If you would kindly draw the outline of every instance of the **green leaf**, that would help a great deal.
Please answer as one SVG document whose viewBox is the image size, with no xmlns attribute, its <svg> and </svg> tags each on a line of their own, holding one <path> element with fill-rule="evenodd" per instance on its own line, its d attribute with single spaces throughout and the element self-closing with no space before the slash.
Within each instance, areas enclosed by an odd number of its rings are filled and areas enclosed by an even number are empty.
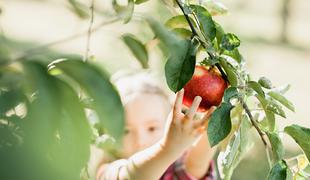
<svg viewBox="0 0 310 180">
<path fill-rule="evenodd" d="M 285 161 L 283 160 L 282 160 L 278 162 L 274 165 L 269 173 L 268 178 L 268 180 L 286 180 L 287 176 L 287 171 L 288 167 Z"/>
<path fill-rule="evenodd" d="M 226 50 L 223 51 L 223 54 L 232 58 L 235 60 L 239 63 L 243 62 L 242 61 L 242 56 L 237 48 L 234 49 L 230 51 Z"/>
<path fill-rule="evenodd" d="M 228 10 L 221 2 L 213 0 L 206 0 L 208 1 L 203 1 L 203 2 L 204 7 L 206 7 L 212 16 L 221 15 L 225 15 L 228 11 Z"/>
<path fill-rule="evenodd" d="M 2 92 L 0 90 L 0 115 L 4 114 L 8 111 L 12 109 L 18 105 L 19 103 L 23 102 L 24 97 L 22 93 L 18 90 L 16 89 L 11 90 Z"/>
<path fill-rule="evenodd" d="M 128 0 L 128 2 L 127 6 L 122 6 L 117 3 L 117 0 L 112 0 L 112 2 L 113 8 L 120 18 L 124 19 L 124 23 L 126 24 L 127 23 L 131 20 L 134 10 L 134 1 L 132 0 Z"/>
<path fill-rule="evenodd" d="M 215 23 L 216 33 L 216 37 L 218 44 L 219 47 L 220 45 L 220 44 L 224 35 L 225 35 L 225 32 L 219 23 L 215 22 L 213 23 Z"/>
<path fill-rule="evenodd" d="M 267 135 L 271 144 L 272 148 L 272 152 L 273 156 L 272 155 L 274 162 L 276 162 L 280 161 L 283 157 L 285 152 L 284 149 L 282 142 L 278 134 L 274 132 L 267 132 Z"/>
<path fill-rule="evenodd" d="M 203 33 L 207 38 L 211 43 L 216 36 L 216 27 L 211 15 L 208 11 L 208 10 L 201 6 L 197 5 L 191 5 L 191 8 L 193 8 L 193 10 L 197 17 Z"/>
<path fill-rule="evenodd" d="M 232 124 L 231 123 L 230 115 L 231 109 L 234 107 L 229 103 L 223 102 L 213 113 L 210 119 L 207 132 L 208 134 L 208 136 L 209 142 L 212 147 L 216 145 L 221 141 L 230 133 Z"/>
<path fill-rule="evenodd" d="M 60 174 L 64 174 L 68 178 L 74 178 L 78 179 L 80 175 L 82 169 L 88 161 L 90 153 L 89 147 L 91 142 L 91 131 L 90 126 L 86 117 L 84 109 L 82 105 L 79 100 L 77 93 L 67 84 L 61 80 L 57 80 L 57 85 L 61 91 L 61 95 L 59 97 L 59 102 L 62 106 L 62 114 L 58 129 L 58 134 L 59 138 L 58 141 L 51 150 L 53 150 L 51 153 L 53 166 L 55 167 Z"/>
<path fill-rule="evenodd" d="M 267 108 L 268 100 L 261 96 L 257 94 L 256 96 L 257 98 L 260 102 L 265 112 L 266 118 L 267 118 L 268 126 L 270 131 L 274 131 L 276 126 L 275 117 L 274 113 L 268 110 Z"/>
<path fill-rule="evenodd" d="M 40 147 L 34 150 L 34 152 L 42 151 L 43 152 L 48 149 L 49 143 L 53 141 L 56 130 L 59 123 L 59 119 L 61 110 L 58 100 L 59 96 L 59 91 L 52 76 L 47 73 L 47 68 L 41 64 L 37 62 L 31 61 L 23 62 L 23 66 L 25 73 L 25 81 L 28 83 L 25 83 L 25 92 L 33 96 L 33 101 L 28 105 L 27 110 L 27 114 L 25 122 L 27 122 L 25 125 L 26 138 L 26 142 L 31 148 Z"/>
<path fill-rule="evenodd" d="M 177 56 L 171 56 L 168 60 L 165 66 L 165 74 L 167 83 L 169 87 L 172 91 L 176 92 L 182 89 L 185 85 L 191 78 L 193 74 L 195 69 L 196 59 L 196 54 L 198 46 L 198 44 L 194 41 L 188 41 L 188 47 L 184 54 L 184 56 L 182 52 Z"/>
<path fill-rule="evenodd" d="M 224 177 L 220 177 L 225 180 L 231 179 L 234 170 L 238 165 L 241 161 L 245 154 L 253 147 L 254 143 L 254 142 L 250 140 L 249 135 L 250 137 L 250 131 L 251 125 L 249 121 L 247 116 L 243 116 L 239 130 L 236 133 L 235 137 L 232 142 L 229 149 L 228 147 L 225 152 L 221 152 L 219 156 L 221 158 L 217 161 L 221 161 L 219 165 L 219 166 L 223 165 L 223 172 L 221 172 L 221 176 L 223 173 Z M 223 158 L 221 156 L 223 153 L 224 157 Z"/>
<path fill-rule="evenodd" d="M 267 105 L 266 104 L 266 109 L 276 114 L 282 116 L 280 117 L 286 118 L 286 116 L 284 110 L 283 110 L 281 105 L 280 105 L 275 101 L 271 99 L 269 99 Z"/>
<path fill-rule="evenodd" d="M 118 141 L 122 138 L 124 130 L 124 112 L 122 104 L 119 96 L 116 90 L 109 80 L 109 76 L 104 72 L 100 70 L 93 65 L 83 62 L 79 60 L 66 60 L 53 64 L 58 68 L 62 70 L 63 72 L 76 81 L 87 94 L 94 100 L 93 106 L 99 118 L 101 127 L 105 130 L 107 134 L 111 135 L 113 137 Z"/>
<path fill-rule="evenodd" d="M 307 157 L 308 161 L 310 161 L 310 129 L 297 125 L 293 125 L 285 127 L 284 131 L 292 137 L 301 148 L 304 152 Z"/>
<path fill-rule="evenodd" d="M 168 52 L 170 52 L 170 56 L 173 57 L 178 57 L 182 58 L 182 57 L 186 56 L 186 52 L 188 51 L 189 44 L 188 40 L 185 40 L 180 38 L 174 33 L 170 31 L 161 24 L 153 19 L 151 18 L 147 18 L 147 21 L 151 28 L 154 33 L 157 37 L 166 47 Z"/>
<path fill-rule="evenodd" d="M 146 2 L 150 0 L 135 0 L 135 4 L 141 4 Z"/>
<path fill-rule="evenodd" d="M 223 37 L 221 41 L 220 47 L 223 49 L 230 51 L 231 51 L 240 46 L 240 42 L 239 38 L 235 35 L 231 33 L 226 33 Z"/>
<path fill-rule="evenodd" d="M 185 29 L 190 30 L 189 24 L 188 23 L 184 15 L 178 15 L 176 16 L 175 16 L 171 18 L 166 21 L 165 26 L 170 29 L 180 28 L 184 28 Z M 193 23 L 191 24 L 195 24 L 193 19 L 189 17 L 191 22 Z"/>
<path fill-rule="evenodd" d="M 272 84 L 270 80 L 265 77 L 261 77 L 258 82 L 261 86 L 267 89 L 271 89 L 272 88 Z"/>
<path fill-rule="evenodd" d="M 249 88 L 251 88 L 258 94 L 263 97 L 265 97 L 265 94 L 260 84 L 254 81 L 249 81 L 247 84 Z"/>
<path fill-rule="evenodd" d="M 189 30 L 182 28 L 174 28 L 176 29 L 172 29 L 172 33 L 173 32 L 180 37 L 186 39 L 190 39 L 192 35 L 192 32 Z"/>
<path fill-rule="evenodd" d="M 228 80 L 230 84 L 230 85 L 235 87 L 238 86 L 238 77 L 233 66 L 229 63 L 224 58 L 220 58 L 220 63 L 224 70 L 225 70 Z"/>
<path fill-rule="evenodd" d="M 72 11 L 81 18 L 88 18 L 89 16 L 89 14 L 87 6 L 81 3 L 76 0 L 68 0 L 68 1 L 72 8 Z"/>
<path fill-rule="evenodd" d="M 291 102 L 285 97 L 280 93 L 276 91 L 271 91 L 267 93 L 269 94 L 268 95 L 279 102 L 286 107 L 292 111 L 295 112 L 295 109 L 293 103 Z"/>
<path fill-rule="evenodd" d="M 230 102 L 230 99 L 237 97 L 238 97 L 238 92 L 236 87 L 230 87 L 226 89 L 224 93 L 224 101 L 228 103 Z"/>
<path fill-rule="evenodd" d="M 122 36 L 122 38 L 125 43 L 129 48 L 133 54 L 139 61 L 143 68 L 147 68 L 149 67 L 148 62 L 148 53 L 145 46 L 144 47 L 143 43 L 138 40 L 134 35 L 130 34 L 126 34 Z"/>
</svg>

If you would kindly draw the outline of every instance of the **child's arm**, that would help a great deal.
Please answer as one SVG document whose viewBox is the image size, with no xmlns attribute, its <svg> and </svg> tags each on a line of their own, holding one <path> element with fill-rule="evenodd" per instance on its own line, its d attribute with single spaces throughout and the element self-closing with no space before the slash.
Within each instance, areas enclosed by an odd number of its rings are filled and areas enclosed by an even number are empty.
<svg viewBox="0 0 310 180">
<path fill-rule="evenodd" d="M 207 135 L 208 134 L 204 133 L 199 141 L 192 147 L 189 150 L 185 157 L 184 161 L 185 167 L 185 171 L 191 175 L 198 179 L 200 179 L 205 176 L 209 169 L 216 148 L 211 148 L 209 144 Z"/>
<path fill-rule="evenodd" d="M 177 95 L 172 114 L 168 117 L 165 133 L 163 137 L 159 142 L 152 146 L 131 156 L 128 160 L 122 160 L 105 166 L 104 170 L 99 170 L 99 179 L 106 179 L 111 180 L 122 179 L 149 180 L 155 180 L 159 179 L 168 167 L 190 146 L 204 133 L 205 125 L 210 115 L 208 115 L 197 121 L 193 121 L 193 118 L 201 101 L 201 97 L 196 97 L 190 109 L 185 116 L 181 111 L 184 91 L 182 89 Z"/>
</svg>

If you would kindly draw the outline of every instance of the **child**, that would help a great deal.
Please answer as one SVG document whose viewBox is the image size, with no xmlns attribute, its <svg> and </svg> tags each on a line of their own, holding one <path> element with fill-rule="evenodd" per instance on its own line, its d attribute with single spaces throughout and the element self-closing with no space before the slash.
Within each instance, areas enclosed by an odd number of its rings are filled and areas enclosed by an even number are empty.
<svg viewBox="0 0 310 180">
<path fill-rule="evenodd" d="M 211 163 L 214 151 L 209 145 L 207 136 L 205 131 L 209 117 L 215 108 L 213 107 L 201 118 L 194 118 L 202 97 L 196 97 L 186 114 L 182 114 L 182 102 L 184 91 L 182 90 L 177 93 L 176 98 L 171 113 L 169 114 L 171 107 L 169 99 L 165 92 L 148 72 L 143 73 L 127 74 L 116 80 L 115 83 L 120 93 L 125 110 L 126 129 L 126 133 L 123 140 L 124 144 L 120 152 L 121 159 L 111 162 L 104 162 L 98 167 L 96 180 L 123 180 L 127 179 L 142 180 L 171 180 L 176 179 L 181 180 L 208 179 L 214 179 L 214 171 Z"/>
</svg>

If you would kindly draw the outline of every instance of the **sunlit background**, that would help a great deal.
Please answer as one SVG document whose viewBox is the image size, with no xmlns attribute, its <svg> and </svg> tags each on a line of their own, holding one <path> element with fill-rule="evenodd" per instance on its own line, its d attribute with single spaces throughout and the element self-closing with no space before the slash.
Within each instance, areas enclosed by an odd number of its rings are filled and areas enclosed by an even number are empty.
<svg viewBox="0 0 310 180">
<path fill-rule="evenodd" d="M 239 36 L 242 42 L 241 51 L 247 62 L 248 70 L 255 79 L 264 76 L 269 77 L 276 86 L 291 84 L 291 88 L 287 94 L 288 98 L 294 102 L 296 109 L 296 113 L 287 112 L 287 120 L 278 121 L 281 128 L 288 124 L 297 123 L 310 128 L 309 108 L 310 96 L 310 70 L 310 0 L 278 0 L 270 1 L 248 0 L 221 0 L 229 10 L 228 15 L 215 17 L 227 31 L 233 32 Z M 86 33 L 89 23 L 89 19 L 81 19 L 74 14 L 65 0 L 1 0 L 0 5 L 1 10 L 0 23 L 2 38 L 1 44 L 6 40 L 13 40 L 24 44 L 17 49 L 15 56 L 19 56 L 29 49 L 35 49 L 34 53 L 43 53 L 44 49 L 36 49 L 42 45 L 50 43 L 49 48 L 63 53 L 84 55 L 86 50 Z M 141 16 L 152 16 L 164 22 L 171 16 L 171 12 L 157 0 L 150 0 L 150 2 L 136 7 L 133 21 L 125 25 L 120 21 L 103 26 L 92 34 L 90 48 L 90 53 L 95 61 L 112 74 L 120 69 L 139 69 L 140 66 L 120 38 L 121 35 L 128 32 L 134 34 L 144 42 L 152 38 L 151 29 L 141 20 Z M 262 147 L 255 148 L 239 166 L 232 178 L 236 180 L 249 179 L 261 179 L 268 172 L 265 154 Z M 94 21 L 94 27 L 99 27 L 100 23 L 114 20 L 110 0 L 95 0 L 97 9 Z M 149 43 L 148 47 L 151 67 L 156 70 L 162 72 L 165 61 L 164 57 L 156 47 Z M 288 136 L 284 136 L 284 142 L 288 149 L 287 155 L 298 154 L 299 150 Z M 89 0 L 84 0 L 85 4 L 89 4 Z M 82 34 L 75 37 L 70 37 L 76 34 Z"/>
</svg>

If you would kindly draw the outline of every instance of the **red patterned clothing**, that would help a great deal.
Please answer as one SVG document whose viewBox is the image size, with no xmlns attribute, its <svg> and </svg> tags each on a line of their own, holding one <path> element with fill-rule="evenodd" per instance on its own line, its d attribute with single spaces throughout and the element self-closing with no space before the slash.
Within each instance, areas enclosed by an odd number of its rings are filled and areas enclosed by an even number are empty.
<svg viewBox="0 0 310 180">
<path fill-rule="evenodd" d="M 169 167 L 159 180 L 196 180 L 198 179 L 194 177 L 186 172 L 185 169 L 183 161 L 183 157 L 174 162 L 173 164 L 169 166 Z M 214 164 L 215 163 L 211 162 L 209 169 L 203 177 L 198 180 L 215 180 L 216 178 L 214 166 Z"/>
</svg>

